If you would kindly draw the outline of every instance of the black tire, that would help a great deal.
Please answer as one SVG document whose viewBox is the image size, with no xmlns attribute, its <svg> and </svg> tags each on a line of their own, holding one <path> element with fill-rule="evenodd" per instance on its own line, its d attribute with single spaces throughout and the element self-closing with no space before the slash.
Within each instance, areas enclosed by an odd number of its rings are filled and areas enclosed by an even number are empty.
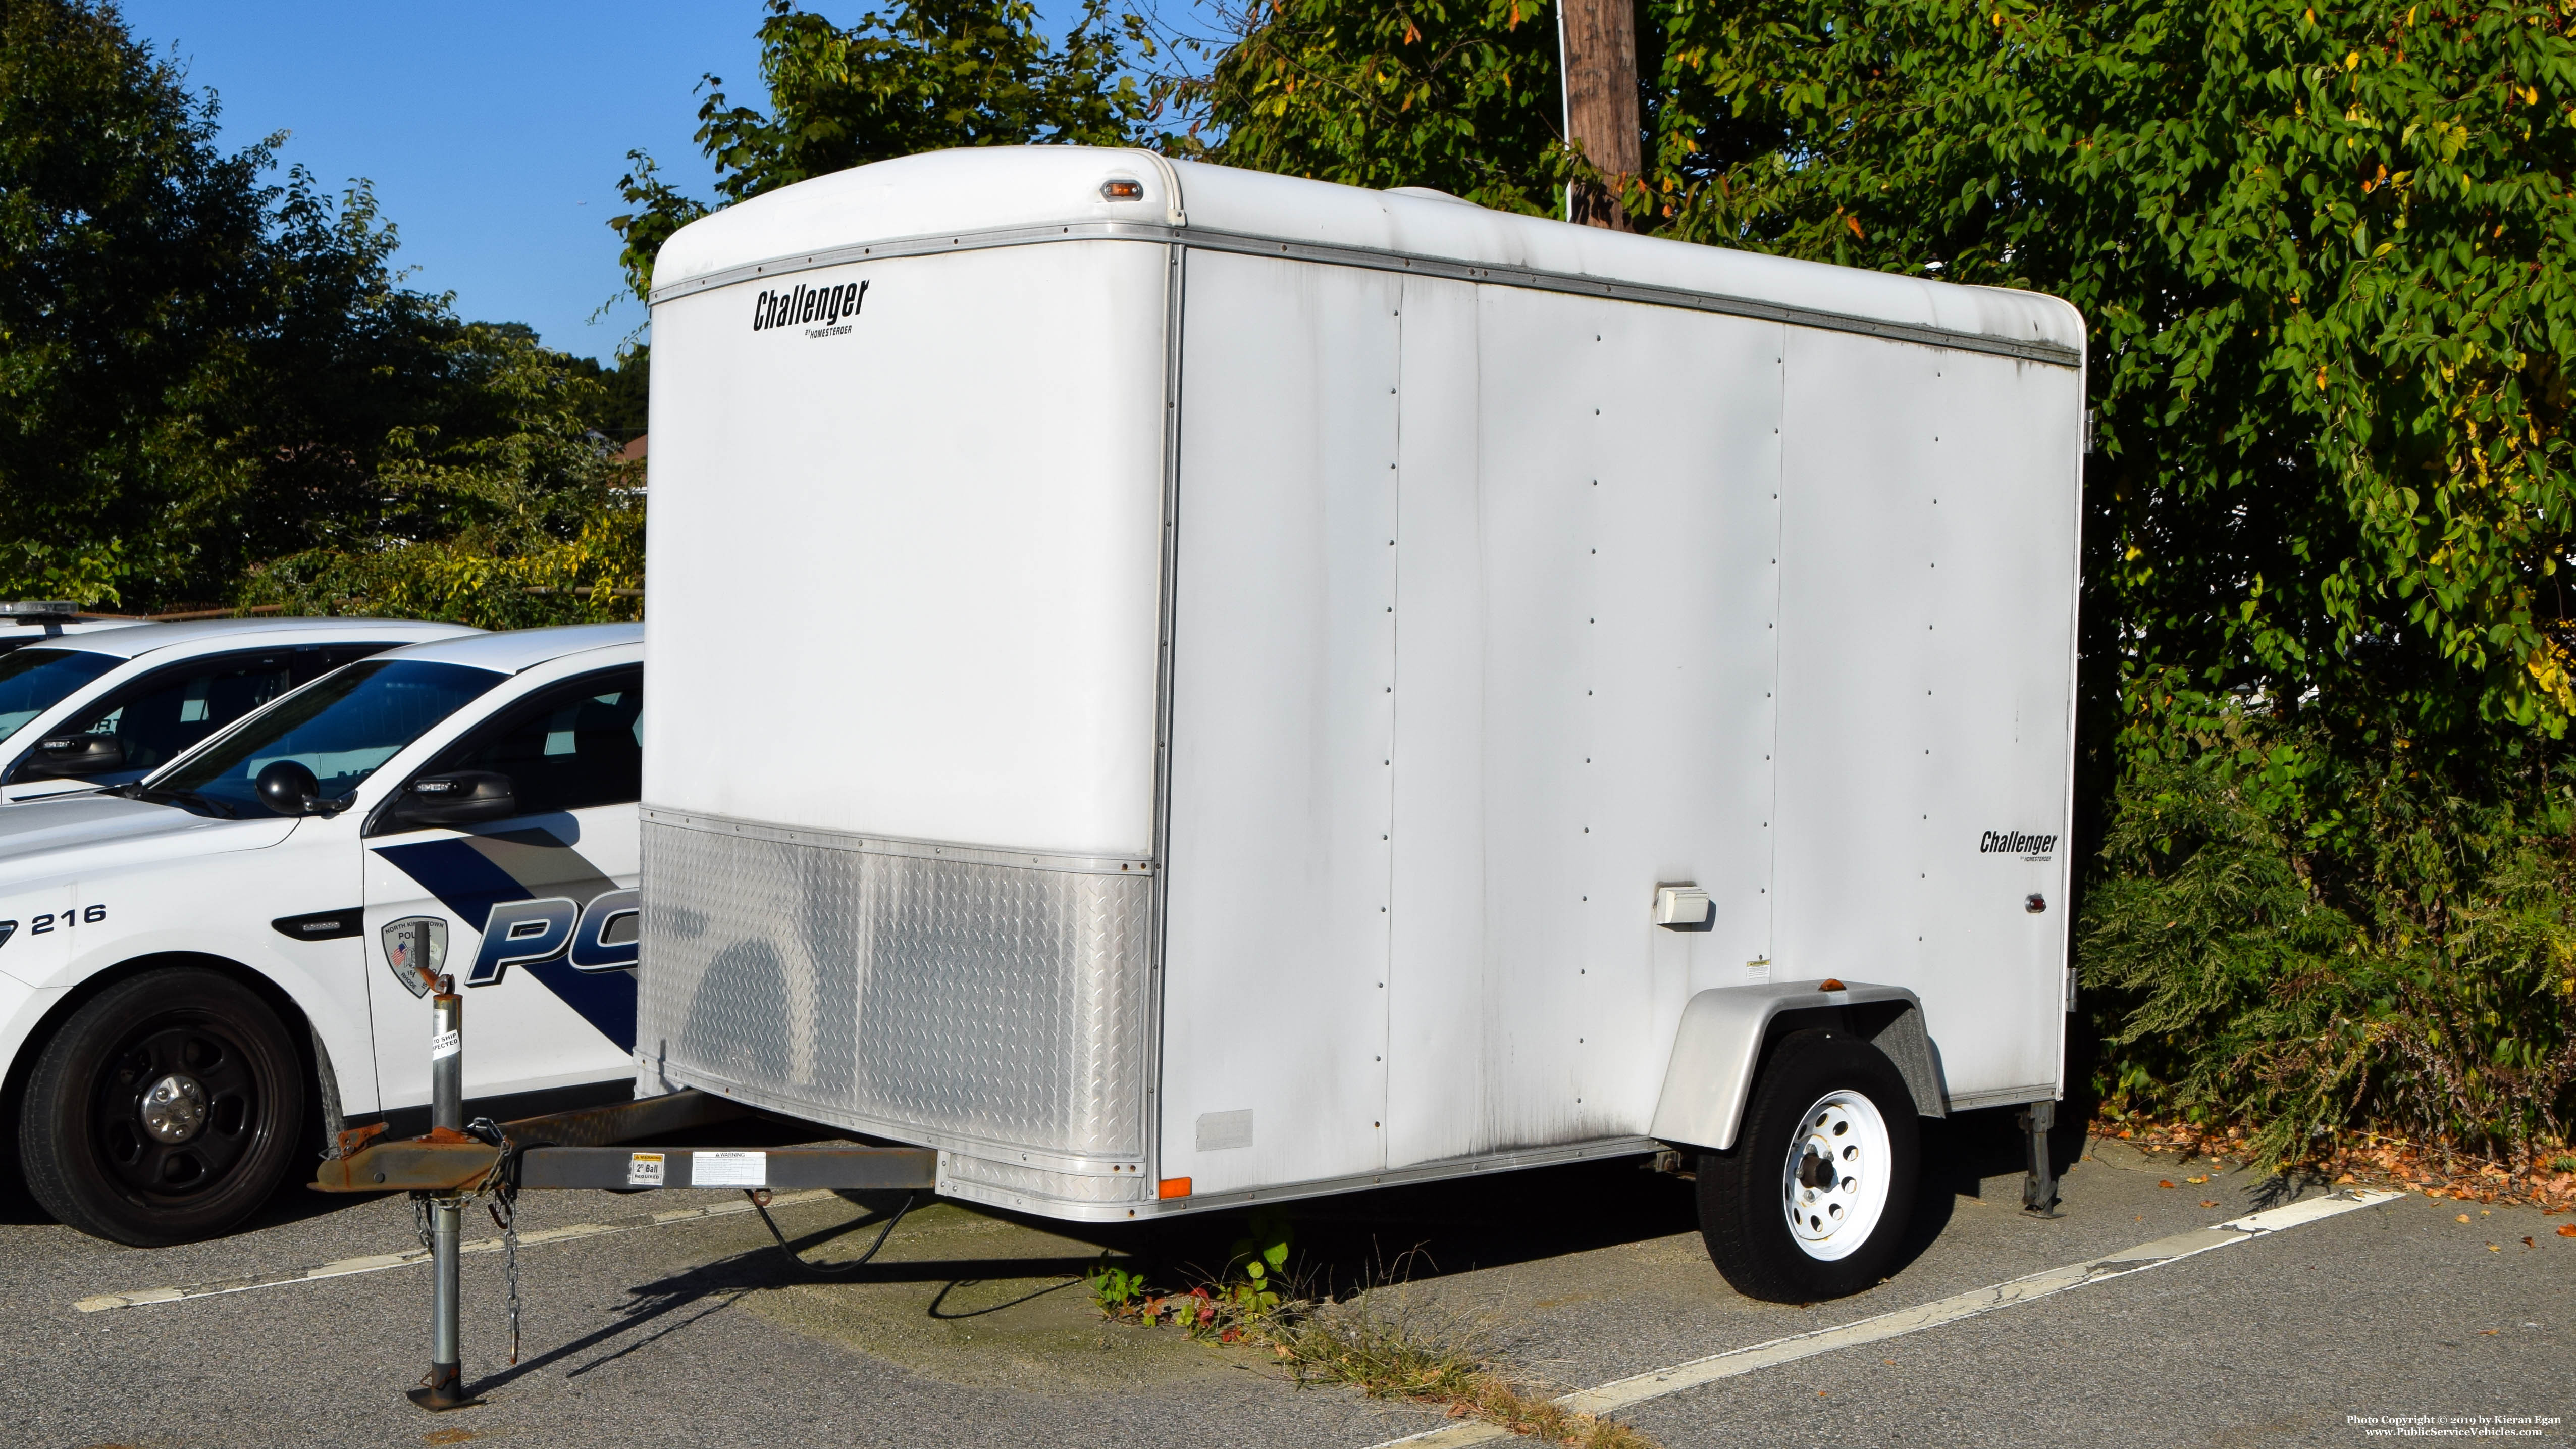
<svg viewBox="0 0 2576 1449">
<path fill-rule="evenodd" d="M 1866 1040 L 1835 1030 L 1805 1030 L 1781 1039 L 1760 1078 L 1731 1151 L 1701 1153 L 1697 1169 L 1698 1214 L 1709 1255 L 1728 1283 L 1750 1298 L 1804 1304 L 1846 1296 L 1878 1283 L 1906 1233 L 1912 1214 L 1919 1163 L 1919 1123 L 1912 1097 L 1893 1063 Z M 1867 1118 L 1849 1101 L 1818 1119 L 1833 1124 L 1810 1140 L 1808 1114 L 1839 1092 L 1866 1098 L 1884 1129 L 1886 1195 L 1866 1231 L 1837 1241 L 1822 1215 L 1811 1219 L 1825 1235 L 1808 1249 L 1789 1222 L 1789 1206 L 1803 1194 L 1818 1207 L 1795 1173 L 1824 1173 L 1824 1159 L 1807 1164 L 1827 1131 L 1846 1131 Z M 1833 1181 L 1815 1186 L 1829 1197 L 1859 1182 L 1836 1167 Z M 1853 1152 L 1855 1168 L 1879 1151 Z"/>
<path fill-rule="evenodd" d="M 136 1247 L 166 1246 L 221 1235 L 267 1203 L 299 1159 L 296 1144 L 306 1113 L 305 1071 L 294 1039 L 269 1006 L 248 988 L 220 974 L 196 968 L 164 968 L 117 983 L 77 1009 L 48 1040 L 30 1075 L 18 1122 L 20 1155 L 28 1191 L 60 1222 L 93 1235 Z M 175 1078 L 180 1083 L 149 1103 L 155 1086 Z"/>
</svg>

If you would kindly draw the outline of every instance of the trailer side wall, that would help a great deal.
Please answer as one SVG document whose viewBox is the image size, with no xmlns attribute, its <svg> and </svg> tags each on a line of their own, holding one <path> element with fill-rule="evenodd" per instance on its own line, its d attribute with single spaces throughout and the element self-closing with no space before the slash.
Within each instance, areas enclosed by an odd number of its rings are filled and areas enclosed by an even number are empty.
<svg viewBox="0 0 2576 1449">
<path fill-rule="evenodd" d="M 2065 853 L 1980 850 L 1987 831 L 2065 835 L 2080 373 L 2064 367 L 1649 305 L 1307 263 L 1191 252 L 1185 297 L 1159 1171 L 1208 1194 L 1353 1178 L 1484 1156 L 1632 1139 L 1648 1130 L 1682 1008 L 1696 990 L 1830 975 L 1915 988 L 1960 1100 L 2046 1097 L 2056 1091 L 2064 990 Z M 1676 933 L 1652 923 L 1655 887 L 1688 882 L 1713 897 L 1706 929 Z"/>
</svg>

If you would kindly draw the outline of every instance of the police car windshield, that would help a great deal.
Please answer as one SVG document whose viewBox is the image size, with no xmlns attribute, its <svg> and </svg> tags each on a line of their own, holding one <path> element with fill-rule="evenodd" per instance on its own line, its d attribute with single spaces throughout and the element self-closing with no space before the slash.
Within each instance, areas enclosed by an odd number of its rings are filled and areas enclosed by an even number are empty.
<svg viewBox="0 0 2576 1449">
<path fill-rule="evenodd" d="M 347 794 L 389 759 L 434 726 L 502 681 L 505 676 L 488 670 L 428 661 L 375 659 L 352 664 L 320 680 L 144 784 L 145 792 L 166 791 L 211 798 L 244 814 L 271 814 L 254 787 L 260 771 L 278 760 L 295 760 L 312 770 L 324 800 Z"/>
<path fill-rule="evenodd" d="M 30 647 L 0 657 L 0 737 L 6 737 L 80 688 L 123 662 L 114 656 L 92 652 Z"/>
</svg>

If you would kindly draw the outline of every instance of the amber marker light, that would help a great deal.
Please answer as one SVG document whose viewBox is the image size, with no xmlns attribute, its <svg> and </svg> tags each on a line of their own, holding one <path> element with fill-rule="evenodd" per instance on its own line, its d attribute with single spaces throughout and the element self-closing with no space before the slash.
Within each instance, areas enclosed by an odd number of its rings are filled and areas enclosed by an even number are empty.
<svg viewBox="0 0 2576 1449">
<path fill-rule="evenodd" d="M 1188 1177 L 1169 1178 L 1158 1181 L 1158 1197 L 1165 1200 L 1189 1197 L 1192 1192 L 1192 1179 Z"/>
</svg>

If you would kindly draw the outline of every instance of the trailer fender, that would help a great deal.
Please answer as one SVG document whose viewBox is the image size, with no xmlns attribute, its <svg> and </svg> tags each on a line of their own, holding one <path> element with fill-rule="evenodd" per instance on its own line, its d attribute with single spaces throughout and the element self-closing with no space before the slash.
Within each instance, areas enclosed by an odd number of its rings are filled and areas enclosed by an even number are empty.
<svg viewBox="0 0 2576 1449">
<path fill-rule="evenodd" d="M 1841 990 L 1825 990 L 1825 981 L 1808 981 L 1708 989 L 1691 996 L 1683 1014 L 1649 1135 L 1665 1142 L 1722 1151 L 1732 1148 L 1766 1043 L 1781 1032 L 1813 1026 L 1837 1027 L 1863 1035 L 1887 1055 L 1905 1081 L 1920 1116 L 1947 1115 L 1936 1053 L 1925 1029 L 1919 999 L 1906 987 L 1834 982 Z"/>
</svg>

